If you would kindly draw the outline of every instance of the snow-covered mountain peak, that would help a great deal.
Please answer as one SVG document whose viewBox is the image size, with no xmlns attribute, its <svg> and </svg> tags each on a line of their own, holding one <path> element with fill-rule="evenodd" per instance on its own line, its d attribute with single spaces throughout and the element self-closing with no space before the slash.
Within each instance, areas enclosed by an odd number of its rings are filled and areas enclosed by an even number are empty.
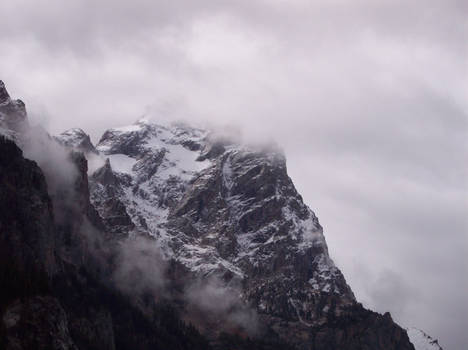
<svg viewBox="0 0 468 350">
<path fill-rule="evenodd" d="M 73 128 L 63 132 L 59 135 L 54 137 L 58 142 L 68 147 L 71 147 L 79 151 L 86 153 L 90 152 L 96 154 L 98 153 L 95 148 L 90 139 L 89 135 L 85 133 L 82 129 L 78 128 Z"/>
<path fill-rule="evenodd" d="M 322 229 L 315 214 L 304 204 L 287 173 L 285 156 L 277 148 L 240 144 L 211 132 L 183 124 L 162 125 L 139 119 L 134 125 L 110 129 L 105 132 L 96 148 L 109 162 L 91 176 L 91 199 L 110 230 L 120 236 L 124 232 L 142 232 L 153 237 L 161 248 L 166 259 L 174 260 L 196 275 L 205 277 L 215 275 L 229 283 L 240 283 L 244 286 L 242 297 L 248 304 L 253 304 L 260 313 L 273 314 L 278 307 L 301 327 L 309 327 L 311 321 L 324 322 L 329 313 L 338 314 L 340 309 L 355 301 L 354 296 L 341 273 L 330 258 Z M 340 305 L 310 312 L 310 308 L 321 300 L 323 294 L 340 300 Z"/>
<path fill-rule="evenodd" d="M 88 135 L 80 128 L 72 128 L 65 131 L 60 134 L 64 139 L 69 139 L 71 140 L 80 139 Z"/>
<path fill-rule="evenodd" d="M 190 150 L 199 150 L 209 132 L 199 129 L 189 127 L 180 123 L 167 125 L 149 122 L 147 119 L 141 119 L 131 125 L 110 129 L 106 131 L 99 142 L 98 147 L 99 151 L 106 154 L 113 154 L 118 152 L 130 156 L 139 156 L 147 150 L 151 150 L 160 149 L 169 145 L 181 145 Z"/>
<path fill-rule="evenodd" d="M 176 178 L 186 181 L 190 180 L 194 175 L 210 165 L 209 161 L 200 159 L 200 151 L 204 146 L 207 132 L 199 129 L 192 128 L 178 124 L 167 126 L 151 123 L 144 119 L 132 125 L 108 130 L 104 134 L 97 147 L 99 151 L 109 157 L 115 170 L 124 173 L 131 174 L 140 180 L 147 179 L 154 175 L 162 181 L 172 178 Z"/>
<path fill-rule="evenodd" d="M 64 310 L 48 306 L 24 315 L 20 308 L 22 328 L 0 328 L 17 338 L 17 334 L 49 334 L 52 341 L 69 329 L 83 331 L 77 338 L 98 348 L 109 348 L 127 343 L 136 348 L 151 347 L 146 338 L 138 335 L 142 318 L 124 308 L 134 304 L 151 322 L 144 332 L 161 345 L 159 333 L 152 323 L 159 310 L 154 308 L 153 299 L 166 298 L 188 322 L 193 322 L 214 344 L 225 330 L 238 334 L 250 329 L 261 330 L 259 337 L 273 339 L 272 349 L 289 348 L 286 344 L 298 349 L 358 349 L 364 344 L 370 349 L 414 350 L 404 330 L 393 322 L 389 314 L 381 315 L 365 309 L 358 303 L 341 273 L 330 258 L 322 229 L 315 214 L 306 206 L 288 175 L 284 155 L 274 147 L 245 145 L 222 135 L 181 124 L 155 124 L 143 119 L 130 126 L 108 130 L 102 137 L 95 154 L 82 148 L 89 138 L 82 129 L 72 129 L 52 139 L 44 130 L 28 127 L 23 102 L 10 100 L 6 105 L 0 105 L 0 129 L 15 132 L 28 142 L 22 144 L 37 151 L 29 141 L 39 138 L 42 171 L 32 162 L 27 162 L 10 141 L 2 143 L 4 181 L 0 182 L 7 194 L 2 219 L 7 220 L 3 227 L 17 227 L 18 221 L 33 224 L 23 232 L 8 231 L 4 244 L 12 237 L 26 238 L 19 251 L 44 252 L 37 244 L 30 250 L 30 238 L 39 235 L 52 255 L 63 260 L 63 278 L 55 278 L 63 294 Z M 132 293 L 122 303 L 115 303 L 119 294 L 109 290 L 115 272 L 131 273 L 135 278 L 123 277 Z M 73 172 L 63 171 L 67 181 L 52 193 L 59 193 L 48 198 L 46 183 L 57 184 L 56 173 L 71 165 Z M 155 278 L 165 278 L 164 291 L 134 288 L 135 284 L 144 285 Z M 133 241 L 140 241 L 146 248 L 140 253 L 131 248 L 127 260 L 126 247 Z M 54 224 L 51 208 L 58 208 L 67 217 Z M 114 343 L 114 334 L 130 333 L 123 343 Z M 18 275 L 27 282 L 25 302 L 29 299 L 30 275 Z M 105 293 L 95 289 L 98 281 L 92 276 L 101 279 L 105 286 Z M 52 316 L 53 330 L 43 320 L 42 313 Z M 26 212 L 11 216 L 9 210 L 27 208 Z M 271 348 L 260 339 L 259 348 Z M 258 348 L 249 340 L 245 348 Z M 168 263 L 161 262 L 159 247 Z M 10 199 L 21 199 L 11 208 Z M 33 255 L 33 266 L 42 259 Z M 137 328 L 126 327 L 137 319 Z M 121 320 L 115 329 L 113 319 Z M 62 319 L 58 333 L 56 321 Z M 68 181 L 72 172 L 74 183 Z M 70 150 L 81 149 L 84 154 Z"/>
</svg>

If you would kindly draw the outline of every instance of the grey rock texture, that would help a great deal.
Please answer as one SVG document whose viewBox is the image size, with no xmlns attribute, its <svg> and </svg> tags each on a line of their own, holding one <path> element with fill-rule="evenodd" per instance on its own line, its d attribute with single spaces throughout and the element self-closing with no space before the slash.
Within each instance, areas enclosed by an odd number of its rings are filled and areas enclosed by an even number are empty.
<svg viewBox="0 0 468 350">
<path fill-rule="evenodd" d="M 25 105 L 23 101 L 19 100 L 12 100 L 9 95 L 4 83 L 0 79 L 0 127 L 12 133 L 21 132 L 23 131 L 27 122 L 27 115 Z"/>
<path fill-rule="evenodd" d="M 119 198 L 123 195 L 121 185 L 121 180 L 118 175 L 113 172 L 109 160 L 107 159 L 104 166 L 97 170 L 90 178 L 90 188 L 93 199 L 93 204 L 100 209 L 99 213 L 103 220 L 107 231 L 117 235 L 132 231 L 135 227 L 131 219 L 126 210 L 126 208 Z"/>
<path fill-rule="evenodd" d="M 63 132 L 59 135 L 55 137 L 57 141 L 65 146 L 73 148 L 78 151 L 85 153 L 89 153 L 98 154 L 94 146 L 91 141 L 90 136 L 85 133 L 82 129 L 78 128 L 73 128 Z"/>
<path fill-rule="evenodd" d="M 322 228 L 316 216 L 304 203 L 287 173 L 285 156 L 277 148 L 244 145 L 183 124 L 161 125 L 141 120 L 130 126 L 106 131 L 96 147 L 109 161 L 90 178 L 92 201 L 103 217 L 110 217 L 109 208 L 101 204 L 110 198 L 120 204 L 114 215 L 123 216 L 122 204 L 135 227 L 134 231 L 115 225 L 121 236 L 144 232 L 158 242 L 167 260 L 174 261 L 183 266 L 191 277 L 209 281 L 215 279 L 227 290 L 237 295 L 247 310 L 241 318 L 229 317 L 222 322 L 231 326 L 218 328 L 245 331 L 254 323 L 261 328 L 271 329 L 284 340 L 300 349 L 356 349 L 360 348 L 387 349 L 412 349 L 404 330 L 397 326 L 388 315 L 383 316 L 364 309 L 356 300 L 344 278 L 329 256 Z M 217 318 L 197 316 L 195 321 L 209 337 L 214 338 Z M 185 310 L 192 319 L 191 310 Z"/>
<path fill-rule="evenodd" d="M 14 142 L 10 137 L 0 136 L 0 349 L 18 350 L 55 349 L 210 349 L 209 345 L 194 328 L 184 324 L 170 306 L 148 301 L 145 305 L 145 312 L 130 298 L 119 291 L 108 279 L 105 269 L 111 265 L 112 252 L 101 245 L 106 235 L 100 228 L 102 221 L 90 202 L 86 159 L 82 153 L 71 152 L 64 149 L 65 157 L 55 146 L 56 141 L 44 134 L 36 135 L 39 147 L 55 151 L 49 156 L 57 156 L 61 160 L 38 158 L 47 171 L 43 172 L 36 162 L 26 159 L 23 152 L 15 142 L 27 147 L 31 130 L 4 130 L 3 134 L 14 131 L 17 137 Z M 49 166 L 59 164 L 71 172 Z M 18 115 L 14 114 L 6 115 L 10 121 Z"/>
</svg>

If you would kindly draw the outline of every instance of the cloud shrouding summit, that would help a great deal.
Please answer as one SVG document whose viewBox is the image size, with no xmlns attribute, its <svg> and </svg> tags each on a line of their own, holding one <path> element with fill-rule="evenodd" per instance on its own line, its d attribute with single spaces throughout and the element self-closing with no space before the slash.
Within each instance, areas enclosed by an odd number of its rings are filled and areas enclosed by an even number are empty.
<svg viewBox="0 0 468 350">
<path fill-rule="evenodd" d="M 467 5 L 460 1 L 283 1 L 99 1 L 33 1 L 19 0 L 0 3 L 0 78 L 6 82 L 12 96 L 25 99 L 32 121 L 45 123 L 54 134 L 71 127 L 81 127 L 97 139 L 105 128 L 130 123 L 145 113 L 157 118 L 180 119 L 222 125 L 238 125 L 247 137 L 275 140 L 285 148 L 291 175 L 306 201 L 320 218 L 333 256 L 361 301 L 380 311 L 390 311 L 401 325 L 421 327 L 450 349 L 467 347 L 467 307 L 467 152 Z"/>
</svg>

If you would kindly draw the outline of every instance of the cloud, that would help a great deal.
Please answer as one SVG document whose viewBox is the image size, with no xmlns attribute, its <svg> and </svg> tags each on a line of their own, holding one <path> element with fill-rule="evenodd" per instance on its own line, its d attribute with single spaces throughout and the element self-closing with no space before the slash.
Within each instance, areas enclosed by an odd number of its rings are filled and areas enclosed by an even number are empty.
<svg viewBox="0 0 468 350">
<path fill-rule="evenodd" d="M 228 284 L 224 282 L 219 278 L 215 276 L 211 276 L 207 278 L 197 280 L 186 287 L 185 294 L 185 298 L 188 303 L 188 312 L 193 314 L 198 312 L 202 313 L 201 319 L 204 319 L 203 324 L 211 321 L 222 325 L 223 330 L 239 328 L 245 331 L 251 336 L 256 335 L 259 330 L 258 316 L 255 310 L 243 301 L 241 287 L 232 283 Z"/>
<path fill-rule="evenodd" d="M 145 293 L 150 293 L 157 297 L 162 295 L 166 284 L 165 272 L 167 265 L 162 256 L 160 248 L 154 239 L 138 236 L 126 240 L 120 243 L 115 263 L 116 267 L 113 273 L 113 280 L 118 287 L 126 293 L 136 296 L 140 296 Z"/>
<path fill-rule="evenodd" d="M 0 3 L 0 12 L 4 15 L 0 24 L 0 76 L 7 83 L 11 95 L 25 100 L 33 120 L 41 123 L 48 114 L 48 127 L 54 134 L 75 126 L 84 128 L 96 141 L 106 128 L 134 122 L 141 114 L 215 124 L 237 124 L 249 139 L 274 139 L 285 148 L 290 174 L 305 200 L 317 213 L 324 227 L 330 250 L 358 297 L 371 307 L 391 311 L 398 322 L 423 329 L 436 337 L 448 348 L 462 348 L 468 344 L 465 332 L 467 322 L 461 306 L 468 303 L 462 292 L 466 283 L 468 239 L 467 209 L 468 107 L 466 96 L 468 90 L 466 58 L 467 6 L 463 1 L 311 1 L 187 1 L 174 3 L 159 1 L 70 1 L 65 5 L 58 1 L 36 2 L 21 0 Z M 375 283 L 397 291 L 394 298 L 372 287 Z M 368 267 L 369 280 L 362 279 L 360 264 Z"/>
<path fill-rule="evenodd" d="M 24 156 L 29 159 L 36 161 L 45 174 L 47 181 L 49 194 L 53 197 L 59 196 L 62 192 L 70 192 L 78 175 L 78 170 L 76 166 L 71 160 L 70 151 L 53 141 L 47 133 L 42 128 L 38 127 L 27 130 L 22 138 L 22 148 L 24 152 Z"/>
</svg>

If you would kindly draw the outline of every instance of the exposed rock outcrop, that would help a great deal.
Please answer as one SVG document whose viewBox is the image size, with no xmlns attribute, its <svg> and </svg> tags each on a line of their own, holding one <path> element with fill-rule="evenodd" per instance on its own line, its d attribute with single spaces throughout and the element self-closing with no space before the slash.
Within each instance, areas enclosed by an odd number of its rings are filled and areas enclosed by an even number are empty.
<svg viewBox="0 0 468 350">
<path fill-rule="evenodd" d="M 23 152 L 12 139 L 0 135 L 0 348 L 9 350 L 90 349 L 210 349 L 208 343 L 193 327 L 185 325 L 171 306 L 147 300 L 143 311 L 132 299 L 120 292 L 108 278 L 106 268 L 111 266 L 112 251 L 99 246 L 105 237 L 99 226 L 100 219 L 90 203 L 87 174 L 87 162 L 82 153 L 68 153 L 63 167 L 70 167 L 76 171 L 61 173 L 57 167 L 55 175 L 49 168 L 45 175 L 35 162 L 24 158 Z M 3 129 L 5 135 L 12 131 L 18 134 L 18 142 L 25 138 L 20 131 Z M 39 143 L 46 147 L 48 142 L 55 142 L 51 137 L 44 137 Z M 61 175 L 75 175 L 65 181 L 59 181 Z M 51 163 L 40 157 L 41 163 L 48 167 Z M 14 114 L 8 114 L 9 121 L 18 116 Z"/>
<path fill-rule="evenodd" d="M 91 153 L 96 154 L 98 153 L 91 141 L 90 136 L 85 133 L 82 129 L 78 128 L 74 128 L 66 131 L 55 137 L 57 141 L 65 146 L 73 148 L 78 151 L 85 153 Z"/>
<path fill-rule="evenodd" d="M 0 79 L 0 128 L 10 133 L 22 132 L 28 126 L 26 109 L 23 101 L 19 100 L 12 100 L 9 95 L 4 83 Z"/>
<path fill-rule="evenodd" d="M 106 131 L 96 147 L 110 162 L 91 176 L 92 200 L 101 215 L 110 216 L 108 208 L 102 205 L 109 196 L 123 204 L 137 231 L 144 232 L 159 243 L 166 259 L 175 261 L 190 272 L 189 276 L 210 282 L 214 278 L 221 281 L 223 292 L 236 293 L 247 310 L 238 318 L 228 316 L 223 319 L 224 327 L 218 327 L 209 307 L 205 317 L 189 315 L 193 310 L 185 309 L 190 320 L 196 319 L 200 329 L 212 339 L 227 329 L 246 331 L 255 324 L 261 337 L 270 330 L 288 343 L 301 349 L 358 349 L 360 345 L 375 349 L 412 349 L 405 331 L 394 323 L 388 315 L 383 316 L 364 309 L 356 300 L 340 271 L 330 258 L 322 229 L 315 214 L 304 204 L 287 173 L 285 156 L 275 148 L 240 145 L 228 139 L 216 140 L 208 132 L 180 124 L 165 126 L 142 120 L 130 126 Z M 129 234 L 133 232 L 116 225 L 117 230 Z M 120 208 L 114 212 L 117 217 L 123 212 Z"/>
</svg>

